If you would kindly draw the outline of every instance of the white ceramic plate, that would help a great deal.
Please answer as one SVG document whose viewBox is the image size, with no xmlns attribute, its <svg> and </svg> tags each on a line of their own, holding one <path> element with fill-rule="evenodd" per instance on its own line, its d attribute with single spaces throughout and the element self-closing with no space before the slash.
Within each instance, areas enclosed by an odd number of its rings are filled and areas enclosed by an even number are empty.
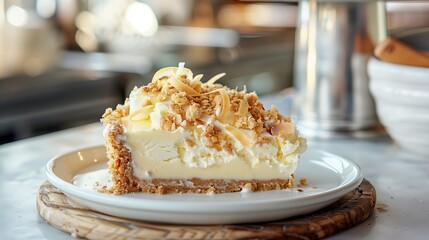
<svg viewBox="0 0 429 240">
<path fill-rule="evenodd" d="M 56 157 L 49 161 L 46 169 L 48 180 L 75 201 L 91 209 L 104 213 L 116 216 L 134 219 L 158 222 L 184 224 L 224 224 L 272 221 L 315 211 L 332 203 L 358 186 L 363 178 L 360 168 L 351 161 L 323 151 L 309 149 L 302 157 L 301 163 L 295 175 L 297 180 L 303 177 L 307 178 L 309 184 L 299 188 L 260 192 L 216 194 L 212 195 L 202 194 L 171 194 L 163 195 L 140 193 L 136 193 L 118 196 L 100 193 L 94 190 L 94 185 L 97 180 L 101 185 L 108 183 L 108 178 L 105 151 L 104 145 L 75 151 Z"/>
</svg>

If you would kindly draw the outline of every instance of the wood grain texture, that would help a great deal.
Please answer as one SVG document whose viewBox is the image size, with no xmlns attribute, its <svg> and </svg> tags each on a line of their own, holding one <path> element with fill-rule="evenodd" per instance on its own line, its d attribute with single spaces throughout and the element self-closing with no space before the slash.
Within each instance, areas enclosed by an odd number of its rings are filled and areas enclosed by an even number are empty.
<svg viewBox="0 0 429 240">
<path fill-rule="evenodd" d="M 96 212 L 80 206 L 72 201 L 59 190 L 46 181 L 40 188 L 37 195 L 37 208 L 41 216 L 51 225 L 76 237 L 92 239 L 220 239 L 319 239 L 333 235 L 357 225 L 369 217 L 373 212 L 376 201 L 376 192 L 371 183 L 364 179 L 361 185 L 331 205 L 325 208 L 310 214 L 273 222 L 252 224 L 234 225 L 213 225 L 203 226 L 159 224 L 132 220 L 115 217 Z"/>
</svg>

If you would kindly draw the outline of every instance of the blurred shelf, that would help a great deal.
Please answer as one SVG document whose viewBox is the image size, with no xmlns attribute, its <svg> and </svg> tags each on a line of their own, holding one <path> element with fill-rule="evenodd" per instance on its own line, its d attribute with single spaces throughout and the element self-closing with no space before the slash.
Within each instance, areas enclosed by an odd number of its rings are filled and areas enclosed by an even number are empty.
<svg viewBox="0 0 429 240">
<path fill-rule="evenodd" d="M 0 143 L 21 139 L 48 132 L 67 128 L 97 121 L 107 107 L 114 107 L 124 99 L 124 80 L 114 75 L 105 73 L 92 73 L 75 71 L 61 70 L 57 69 L 36 77 L 18 76 L 0 79 Z"/>
</svg>

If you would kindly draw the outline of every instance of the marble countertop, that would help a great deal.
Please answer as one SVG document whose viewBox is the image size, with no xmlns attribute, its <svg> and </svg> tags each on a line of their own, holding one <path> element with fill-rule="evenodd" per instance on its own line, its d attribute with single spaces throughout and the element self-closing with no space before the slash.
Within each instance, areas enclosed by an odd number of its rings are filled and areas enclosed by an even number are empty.
<svg viewBox="0 0 429 240">
<path fill-rule="evenodd" d="M 387 211 L 375 210 L 373 215 L 369 219 L 357 226 L 334 236 L 329 239 L 407 239 L 411 237 L 415 239 L 426 239 L 429 234 L 429 173 L 429 160 L 403 151 L 393 144 L 387 136 L 373 138 L 359 139 L 314 140 L 308 141 L 308 147 L 322 149 L 350 159 L 360 165 L 364 173 L 364 177 L 374 185 L 377 191 L 377 204 L 387 204 Z M 99 122 L 81 127 L 7 144 L 0 145 L 0 202 L 2 206 L 0 217 L 0 225 L 1 239 L 29 239 L 33 240 L 44 239 L 73 239 L 73 237 L 52 227 L 41 218 L 36 209 L 36 193 L 39 187 L 46 179 L 44 167 L 48 160 L 57 155 L 84 147 L 102 144 L 102 127 Z"/>
</svg>

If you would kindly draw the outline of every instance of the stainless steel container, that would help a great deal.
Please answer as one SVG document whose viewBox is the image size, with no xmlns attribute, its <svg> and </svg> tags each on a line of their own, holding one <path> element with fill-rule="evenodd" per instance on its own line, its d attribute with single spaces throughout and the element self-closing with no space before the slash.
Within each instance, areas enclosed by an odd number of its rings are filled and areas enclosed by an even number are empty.
<svg viewBox="0 0 429 240">
<path fill-rule="evenodd" d="M 383 1 L 331 1 L 301 0 L 299 7 L 299 20 L 296 38 L 295 67 L 294 65 L 295 74 L 294 78 L 297 94 L 294 104 L 294 113 L 297 118 L 299 127 L 305 136 L 331 136 L 340 133 L 361 131 L 371 128 L 378 123 L 374 107 L 374 103 L 369 91 L 366 67 L 368 58 L 372 55 L 373 47 L 380 41 L 385 38 L 387 33 L 385 6 Z"/>
</svg>

